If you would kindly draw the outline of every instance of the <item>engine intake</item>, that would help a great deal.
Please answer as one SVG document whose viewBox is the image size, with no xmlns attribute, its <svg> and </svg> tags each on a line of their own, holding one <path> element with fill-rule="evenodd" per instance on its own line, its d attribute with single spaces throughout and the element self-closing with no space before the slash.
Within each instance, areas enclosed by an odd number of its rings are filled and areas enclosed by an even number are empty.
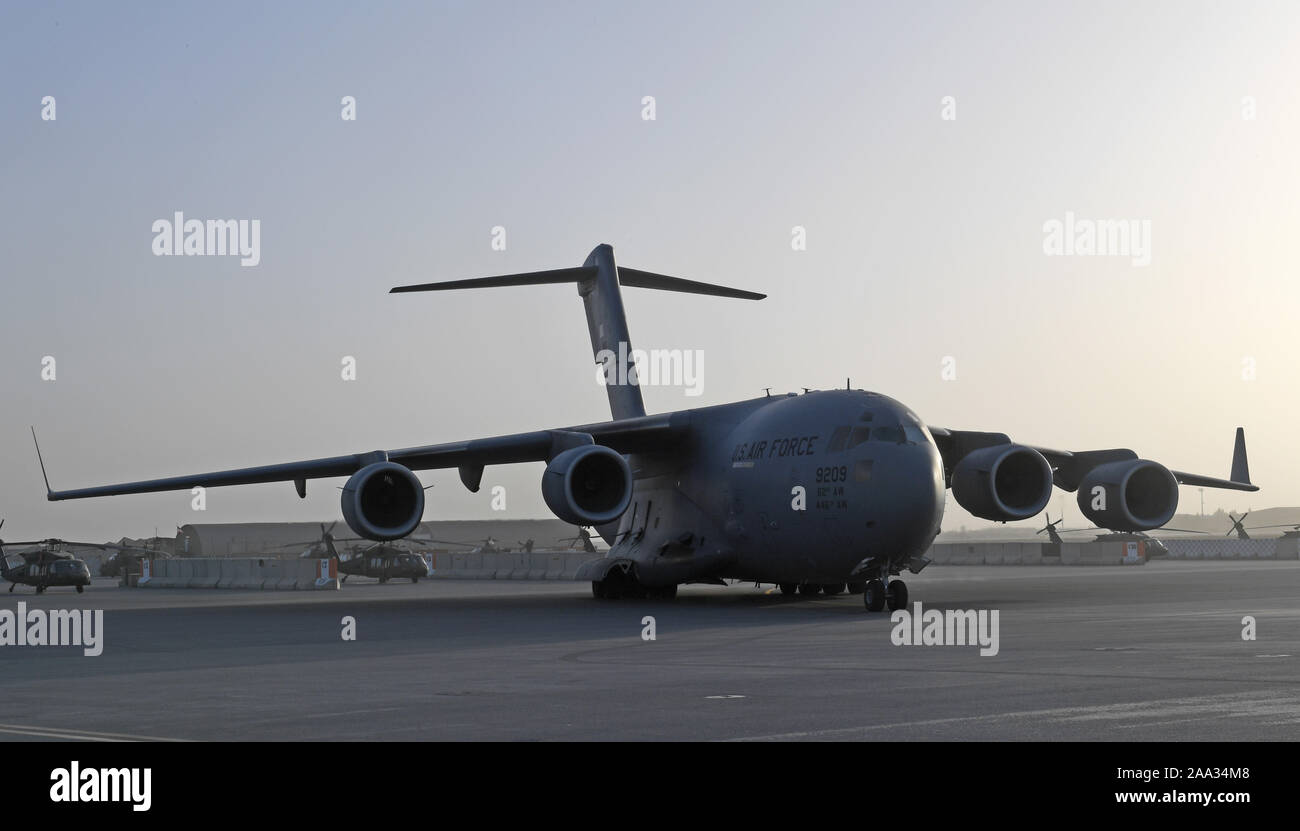
<svg viewBox="0 0 1300 831">
<path fill-rule="evenodd" d="M 415 530 L 422 518 L 425 505 L 424 490 L 420 481 L 410 469 L 393 462 L 376 462 L 365 467 L 353 474 L 343 488 L 341 499 L 343 516 L 348 527 L 360 537 L 378 542 L 401 538 Z"/>
<path fill-rule="evenodd" d="M 1100 527 L 1118 531 L 1146 531 L 1162 526 L 1174 516 L 1179 498 L 1177 482 L 1169 470 L 1156 462 L 1145 460 L 1127 460 L 1098 465 L 1081 479 L 1077 497 L 1079 508 L 1085 517 Z"/>
<path fill-rule="evenodd" d="M 557 517 L 568 523 L 581 526 L 603 524 L 617 519 L 628 509 L 632 496 L 632 475 L 626 460 L 614 450 L 600 445 L 586 445 L 568 449 L 555 456 L 548 464 L 542 479 L 542 494 L 547 505 Z"/>
<path fill-rule="evenodd" d="M 954 497 L 961 506 L 977 517 L 998 521 L 1022 520 L 1034 516 L 1043 510 L 1051 497 L 1053 478 L 1051 467 L 1045 458 L 1032 448 L 1013 444 L 1002 444 L 979 449 L 967 454 L 952 471 L 951 486 Z"/>
</svg>

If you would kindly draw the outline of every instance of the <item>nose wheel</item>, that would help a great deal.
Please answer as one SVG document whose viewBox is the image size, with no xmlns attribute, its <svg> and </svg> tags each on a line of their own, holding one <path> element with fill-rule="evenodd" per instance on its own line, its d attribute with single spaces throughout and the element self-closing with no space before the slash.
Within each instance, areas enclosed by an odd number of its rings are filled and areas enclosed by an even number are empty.
<svg viewBox="0 0 1300 831">
<path fill-rule="evenodd" d="M 887 607 L 891 612 L 906 607 L 908 600 L 908 592 L 906 584 L 900 580 L 890 580 L 887 585 L 883 579 L 874 579 L 867 582 L 863 590 L 864 606 L 868 612 L 881 612 Z"/>
<path fill-rule="evenodd" d="M 891 612 L 906 607 L 908 603 L 908 590 L 906 584 L 900 580 L 893 580 L 888 583 L 886 603 L 888 608 Z"/>
<path fill-rule="evenodd" d="M 887 590 L 883 581 L 879 579 L 873 579 L 867 582 L 863 593 L 865 609 L 869 612 L 878 612 L 883 610 L 887 602 Z"/>
</svg>

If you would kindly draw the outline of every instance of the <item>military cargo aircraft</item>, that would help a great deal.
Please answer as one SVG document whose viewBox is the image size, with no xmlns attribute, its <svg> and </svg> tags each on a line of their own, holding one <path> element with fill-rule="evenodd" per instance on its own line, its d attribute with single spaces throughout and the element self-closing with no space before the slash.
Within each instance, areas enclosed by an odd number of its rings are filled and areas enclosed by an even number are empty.
<svg viewBox="0 0 1300 831">
<path fill-rule="evenodd" d="M 46 476 L 47 498 L 52 501 L 208 487 L 290 481 L 302 497 L 309 479 L 348 477 L 341 494 L 344 519 L 356 535 L 379 542 L 411 534 L 423 517 L 426 491 L 414 471 L 455 468 L 466 488 L 478 492 L 485 466 L 541 461 L 543 500 L 557 517 L 576 526 L 594 526 L 611 548 L 579 569 L 578 578 L 591 581 L 594 597 L 673 596 L 679 583 L 737 580 L 790 585 L 861 585 L 868 611 L 905 607 L 908 587 L 896 576 L 925 566 L 923 556 L 940 529 L 946 490 L 972 515 L 994 521 L 1025 520 L 1043 511 L 1056 487 L 1077 492 L 1081 513 L 1101 527 L 1138 532 L 1158 528 L 1171 519 L 1178 504 L 1178 484 L 1252 491 L 1240 427 L 1229 480 L 1176 471 L 1127 449 L 1059 450 L 1017 443 L 1004 433 L 929 427 L 906 405 L 883 394 L 850 388 L 778 395 L 655 415 L 646 415 L 624 311 L 622 288 L 642 288 L 760 301 L 762 294 L 617 266 L 611 246 L 599 245 L 579 267 L 393 288 L 394 293 L 575 283 L 585 308 L 593 358 L 602 371 L 612 418 L 606 421 L 471 440 L 69 490 L 53 491 Z"/>
</svg>

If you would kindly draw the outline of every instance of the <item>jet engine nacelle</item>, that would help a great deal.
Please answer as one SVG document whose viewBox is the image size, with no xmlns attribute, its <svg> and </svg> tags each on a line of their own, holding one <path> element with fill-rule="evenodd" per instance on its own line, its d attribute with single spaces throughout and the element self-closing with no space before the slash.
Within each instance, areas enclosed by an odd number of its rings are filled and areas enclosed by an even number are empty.
<svg viewBox="0 0 1300 831">
<path fill-rule="evenodd" d="M 622 456 L 610 448 L 594 444 L 571 448 L 555 456 L 548 464 L 542 479 L 542 494 L 547 505 L 557 517 L 566 522 L 578 526 L 599 525 L 617 520 L 629 507 L 632 496 L 632 475 L 629 465 Z"/>
<path fill-rule="evenodd" d="M 410 469 L 393 462 L 376 462 L 365 467 L 353 474 L 343 488 L 341 499 L 343 516 L 348 527 L 360 537 L 378 542 L 401 538 L 414 531 L 422 519 L 425 505 L 424 489 L 420 481 Z"/>
<path fill-rule="evenodd" d="M 1078 505 L 1083 515 L 1099 527 L 1119 531 L 1146 531 L 1162 526 L 1174 516 L 1179 498 L 1177 482 L 1169 470 L 1156 462 L 1145 460 L 1129 460 L 1107 463 L 1094 468 L 1082 478 L 1077 495 Z"/>
<path fill-rule="evenodd" d="M 1050 465 L 1041 454 L 1031 448 L 1013 444 L 1002 444 L 979 449 L 967 454 L 952 471 L 951 484 L 952 494 L 961 506 L 977 517 L 998 521 L 1010 521 L 1026 519 L 1036 515 L 1044 509 L 1050 498 L 1053 485 L 1053 475 Z"/>
</svg>

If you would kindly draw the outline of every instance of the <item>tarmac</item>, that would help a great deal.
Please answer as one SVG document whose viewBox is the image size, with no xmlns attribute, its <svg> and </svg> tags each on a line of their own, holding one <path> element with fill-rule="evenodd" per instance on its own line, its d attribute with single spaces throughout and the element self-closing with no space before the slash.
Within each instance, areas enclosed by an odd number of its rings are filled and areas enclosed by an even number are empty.
<svg viewBox="0 0 1300 831">
<path fill-rule="evenodd" d="M 865 613 L 860 595 L 789 599 L 754 585 L 684 587 L 675 601 L 596 601 L 586 583 L 455 580 L 378 583 L 352 578 L 340 591 L 294 592 L 117 588 L 116 581 L 98 580 L 84 595 L 58 588 L 36 597 L 28 587 L 0 596 L 0 608 L 104 609 L 104 654 L 88 658 L 76 647 L 0 646 L 0 740 L 860 740 L 886 742 L 905 740 L 1296 740 L 1300 735 L 1300 562 L 1158 562 L 1143 566 L 1085 567 L 938 567 L 907 579 L 912 601 L 932 610 L 999 610 L 999 653 L 985 657 L 976 646 L 895 646 L 889 613 Z M 1256 640 L 1242 640 L 1245 616 L 1255 618 Z M 343 640 L 344 617 L 355 618 L 356 640 Z M 643 640 L 647 615 L 654 618 L 655 640 Z"/>
</svg>

